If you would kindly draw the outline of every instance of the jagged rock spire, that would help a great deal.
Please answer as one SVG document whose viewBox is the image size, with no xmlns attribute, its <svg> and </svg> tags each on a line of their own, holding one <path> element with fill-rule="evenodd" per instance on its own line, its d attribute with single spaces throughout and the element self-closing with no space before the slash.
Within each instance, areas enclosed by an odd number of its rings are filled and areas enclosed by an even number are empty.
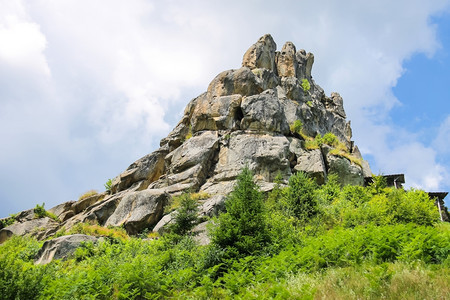
<svg viewBox="0 0 450 300">
<path fill-rule="evenodd" d="M 209 214 L 211 201 L 219 203 L 232 190 L 237 176 L 246 165 L 252 170 L 258 183 L 265 192 L 273 187 L 273 179 L 280 173 L 285 181 L 293 172 L 302 171 L 311 175 L 319 183 L 323 183 L 330 172 L 338 173 L 341 184 L 363 184 L 365 176 L 371 176 L 370 169 L 351 140 L 350 122 L 346 120 L 342 97 L 336 93 L 326 96 L 322 88 L 316 84 L 311 75 L 314 55 L 303 50 L 298 51 L 292 42 L 286 42 L 280 51 L 276 51 L 276 44 L 271 35 L 266 34 L 248 49 L 244 55 L 241 69 L 225 71 L 216 76 L 209 85 L 207 91 L 189 102 L 180 121 L 171 133 L 160 142 L 160 148 L 135 162 L 113 180 L 110 194 L 106 193 L 82 201 L 65 203 L 54 208 L 54 213 L 64 222 L 56 226 L 69 228 L 80 222 L 94 221 L 102 225 L 122 226 L 130 233 L 134 234 L 145 228 L 154 226 L 163 216 L 163 209 L 170 197 L 187 191 L 194 192 L 199 191 L 212 197 L 205 201 L 204 214 Z M 314 142 L 316 136 L 331 133 L 338 139 L 330 145 Z M 22 232 L 23 226 L 0 230 L 0 235 L 6 237 L 15 232 Z M 56 232 L 56 227 L 40 235 L 44 238 Z"/>
</svg>

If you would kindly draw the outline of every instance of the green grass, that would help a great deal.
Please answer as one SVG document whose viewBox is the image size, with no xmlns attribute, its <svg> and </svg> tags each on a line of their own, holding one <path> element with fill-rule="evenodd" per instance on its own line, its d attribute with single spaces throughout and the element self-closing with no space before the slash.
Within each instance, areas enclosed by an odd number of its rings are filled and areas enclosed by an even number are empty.
<svg viewBox="0 0 450 300">
<path fill-rule="evenodd" d="M 243 186 L 232 196 L 237 198 L 230 202 L 228 215 L 238 221 L 235 226 L 224 226 L 214 234 L 223 232 L 223 236 L 236 236 L 236 227 L 240 226 L 236 240 L 223 246 L 214 242 L 208 246 L 198 246 L 190 235 L 182 236 L 171 233 L 152 240 L 128 236 L 122 228 L 108 228 L 93 224 L 78 224 L 68 231 L 61 230 L 57 235 L 80 233 L 107 237 L 96 244 L 83 244 L 69 260 L 54 261 L 44 266 L 34 264 L 34 258 L 43 243 L 28 237 L 13 237 L 0 246 L 0 299 L 264 299 L 447 299 L 450 292 L 450 224 L 439 222 L 438 210 L 425 192 L 413 189 L 405 191 L 374 185 L 368 187 L 350 186 L 340 187 L 330 175 L 329 181 L 323 186 L 311 185 L 308 180 L 291 180 L 287 188 L 277 187 L 258 208 L 258 221 L 270 237 L 253 252 L 245 253 L 241 249 L 254 231 L 247 232 L 245 224 L 253 222 L 252 214 L 241 208 L 249 195 L 258 196 L 253 187 Z M 307 201 L 292 201 L 305 194 L 309 195 Z M 208 196 L 204 194 L 190 194 L 198 200 Z M 313 205 L 314 214 L 302 213 Z M 300 213 L 292 213 L 292 205 L 297 206 Z M 215 224 L 224 219 L 220 217 L 212 220 Z M 140 237 L 149 236 L 147 230 Z M 238 251 L 241 255 L 234 255 Z"/>
</svg>

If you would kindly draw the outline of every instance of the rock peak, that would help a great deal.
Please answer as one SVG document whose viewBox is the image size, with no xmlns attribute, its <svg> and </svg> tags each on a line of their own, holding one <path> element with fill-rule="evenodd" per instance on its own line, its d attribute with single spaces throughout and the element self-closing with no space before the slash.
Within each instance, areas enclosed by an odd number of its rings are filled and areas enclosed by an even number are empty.
<svg viewBox="0 0 450 300">
<path fill-rule="evenodd" d="M 270 34 L 265 34 L 267 35 L 262 36 L 259 40 L 248 49 L 244 55 L 242 65 L 243 67 L 247 67 L 251 69 L 260 68 L 268 69 L 275 72 L 275 53 L 277 45 Z"/>
<path fill-rule="evenodd" d="M 286 42 L 279 52 L 271 35 L 265 34 L 244 53 L 242 68 L 222 72 L 215 77 L 209 85 L 207 91 L 190 101 L 187 105 L 183 116 L 172 132 L 160 142 L 160 148 L 133 163 L 113 180 L 110 193 L 103 193 L 74 202 L 66 202 L 50 210 L 63 222 L 58 224 L 49 218 L 45 219 L 47 231 L 40 233 L 39 238 L 45 238 L 53 234 L 60 228 L 64 227 L 68 230 L 79 222 L 96 222 L 101 225 L 122 226 L 132 235 L 167 219 L 163 215 L 164 207 L 173 195 L 178 195 L 184 192 L 199 192 L 207 198 L 201 210 L 204 215 L 212 214 L 213 208 L 223 202 L 226 195 L 232 190 L 238 175 L 245 166 L 249 167 L 263 191 L 273 189 L 275 176 L 279 173 L 286 182 L 294 172 L 303 171 L 315 178 L 318 183 L 323 183 L 329 173 L 338 173 L 341 184 L 363 184 L 365 176 L 371 176 L 370 169 L 352 141 L 350 122 L 346 120 L 342 97 L 336 92 L 327 97 L 323 90 L 312 78 L 311 71 L 315 56 L 303 50 L 297 50 L 293 42 Z M 24 233 L 29 227 L 12 225 L 0 230 L 0 243 L 11 235 Z M 35 220 L 29 220 L 24 217 L 17 222 L 34 225 Z M 29 211 L 25 216 L 33 215 Z"/>
<path fill-rule="evenodd" d="M 312 53 L 308 53 L 303 49 L 297 51 L 295 45 L 289 41 L 285 43 L 280 51 L 276 51 L 276 44 L 271 35 L 267 34 L 262 37 L 246 51 L 243 58 L 242 67 L 247 67 L 251 70 L 256 69 L 267 69 L 273 72 L 280 77 L 295 77 L 301 80 L 306 79 L 311 80 L 311 72 L 314 61 L 314 56 Z"/>
</svg>

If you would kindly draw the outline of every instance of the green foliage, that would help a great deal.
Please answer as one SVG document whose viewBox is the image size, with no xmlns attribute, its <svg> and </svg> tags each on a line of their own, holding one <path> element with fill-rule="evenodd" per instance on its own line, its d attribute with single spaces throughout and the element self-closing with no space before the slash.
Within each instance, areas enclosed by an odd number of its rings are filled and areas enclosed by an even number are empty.
<svg viewBox="0 0 450 300">
<path fill-rule="evenodd" d="M 108 179 L 106 183 L 104 185 L 106 191 L 109 192 L 111 191 L 112 185 L 112 179 Z"/>
<path fill-rule="evenodd" d="M 385 177 L 381 175 L 377 175 L 379 176 L 372 176 L 372 181 L 369 185 L 369 188 L 373 194 L 378 194 L 382 192 L 387 186 L 387 182 Z"/>
<path fill-rule="evenodd" d="M 11 225 L 15 223 L 16 219 L 14 218 L 18 215 L 16 214 L 10 214 L 9 217 L 2 219 L 0 219 L 0 229 Z"/>
<path fill-rule="evenodd" d="M 310 84 L 308 80 L 306 79 L 302 79 L 301 85 L 303 90 L 305 93 L 309 91 L 310 89 Z"/>
<path fill-rule="evenodd" d="M 204 192 L 198 192 L 194 193 L 187 193 L 188 195 L 183 194 L 181 195 L 172 197 L 169 202 L 164 209 L 164 213 L 167 214 L 175 210 L 180 208 L 183 200 L 187 196 L 196 201 L 203 200 L 209 198 L 210 196 L 208 193 Z"/>
<path fill-rule="evenodd" d="M 42 243 L 30 238 L 13 236 L 12 238 L 0 246 L 0 299 L 35 299 L 45 287 L 45 284 L 42 280 L 46 273 L 50 268 L 39 266 L 34 266 L 33 259 Z"/>
<path fill-rule="evenodd" d="M 61 231 L 56 235 L 81 233 L 108 237 L 95 244 L 87 243 L 78 248 L 73 257 L 65 261 L 54 261 L 44 266 L 34 264 L 34 259 L 43 242 L 27 237 L 13 237 L 0 245 L 0 299 L 225 299 L 229 298 L 248 299 L 380 299 L 445 299 L 450 292 L 450 223 L 439 223 L 438 210 L 425 192 L 413 189 L 406 191 L 386 187 L 385 182 L 377 177 L 370 187 L 348 186 L 340 187 L 336 175 L 328 174 L 327 183 L 319 187 L 302 172 L 290 177 L 288 186 L 284 187 L 281 175 L 277 176 L 275 187 L 267 196 L 265 202 L 253 179 L 251 172 L 246 168 L 240 175 L 234 190 L 226 201 L 227 212 L 215 219 L 211 231 L 212 244 L 199 247 L 190 235 L 184 235 L 195 222 L 198 194 L 183 194 L 178 201 L 179 231 L 151 240 L 127 236 L 122 228 L 110 228 L 89 224 L 77 224 L 67 232 Z M 43 213 L 45 205 L 37 205 L 37 210 Z"/>
<path fill-rule="evenodd" d="M 314 106 L 313 105 L 312 101 L 307 101 L 306 104 L 310 107 Z"/>
<path fill-rule="evenodd" d="M 287 215 L 295 217 L 303 223 L 318 213 L 318 209 L 317 200 L 314 194 L 316 187 L 315 181 L 302 172 L 299 172 L 289 178 L 289 185 L 287 189 L 286 196 L 286 207 Z"/>
<path fill-rule="evenodd" d="M 324 145 L 325 144 L 335 147 L 337 147 L 340 142 L 334 134 L 330 132 L 328 132 L 322 137 L 322 141 Z"/>
<path fill-rule="evenodd" d="M 180 206 L 177 210 L 175 214 L 174 221 L 176 221 L 169 226 L 169 230 L 174 233 L 180 235 L 184 235 L 188 233 L 197 223 L 198 219 L 197 215 L 199 210 L 198 206 L 198 202 L 194 197 L 193 199 L 189 193 L 185 193 L 180 196 Z"/>
<path fill-rule="evenodd" d="M 269 243 L 270 239 L 264 217 L 264 211 L 262 195 L 254 181 L 251 171 L 246 167 L 237 178 L 237 182 L 234 189 L 228 197 L 225 203 L 227 212 L 219 216 L 217 220 L 217 226 L 212 231 L 212 242 L 219 247 L 226 250 L 229 257 L 238 257 L 246 255 L 251 255 L 259 252 Z"/>
<path fill-rule="evenodd" d="M 58 217 L 55 215 L 45 210 L 44 205 L 45 207 L 45 203 L 44 203 L 41 205 L 37 204 L 35 208 L 34 209 L 35 218 L 41 218 L 48 217 L 54 220 L 59 222 L 60 221 Z"/>
<path fill-rule="evenodd" d="M 300 135 L 301 134 L 303 125 L 301 121 L 300 120 L 296 120 L 295 122 L 294 120 L 294 123 L 290 125 L 290 131 L 293 133 L 299 134 Z"/>
</svg>

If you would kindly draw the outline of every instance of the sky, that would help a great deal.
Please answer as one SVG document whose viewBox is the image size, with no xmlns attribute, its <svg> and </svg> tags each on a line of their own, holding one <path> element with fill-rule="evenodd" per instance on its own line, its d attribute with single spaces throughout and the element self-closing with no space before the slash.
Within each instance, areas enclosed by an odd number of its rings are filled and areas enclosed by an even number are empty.
<svg viewBox="0 0 450 300">
<path fill-rule="evenodd" d="M 91 189 L 102 191 L 107 180 L 120 174 L 134 161 L 158 148 L 160 139 L 166 136 L 178 122 L 187 103 L 206 90 L 210 81 L 221 71 L 240 68 L 244 52 L 263 35 L 270 32 L 280 49 L 287 40 L 293 42 L 298 48 L 315 54 L 312 76 L 326 93 L 339 92 L 343 98 L 347 116 L 352 125 L 353 138 L 375 174 L 405 173 L 406 187 L 420 188 L 429 191 L 450 191 L 450 28 L 450 0 L 421 1 L 417 0 L 377 1 L 346 0 L 298 1 L 226 1 L 74 0 L 0 0 L 0 218 L 44 203 L 47 209 L 65 201 L 77 200 L 80 195 Z"/>
</svg>

